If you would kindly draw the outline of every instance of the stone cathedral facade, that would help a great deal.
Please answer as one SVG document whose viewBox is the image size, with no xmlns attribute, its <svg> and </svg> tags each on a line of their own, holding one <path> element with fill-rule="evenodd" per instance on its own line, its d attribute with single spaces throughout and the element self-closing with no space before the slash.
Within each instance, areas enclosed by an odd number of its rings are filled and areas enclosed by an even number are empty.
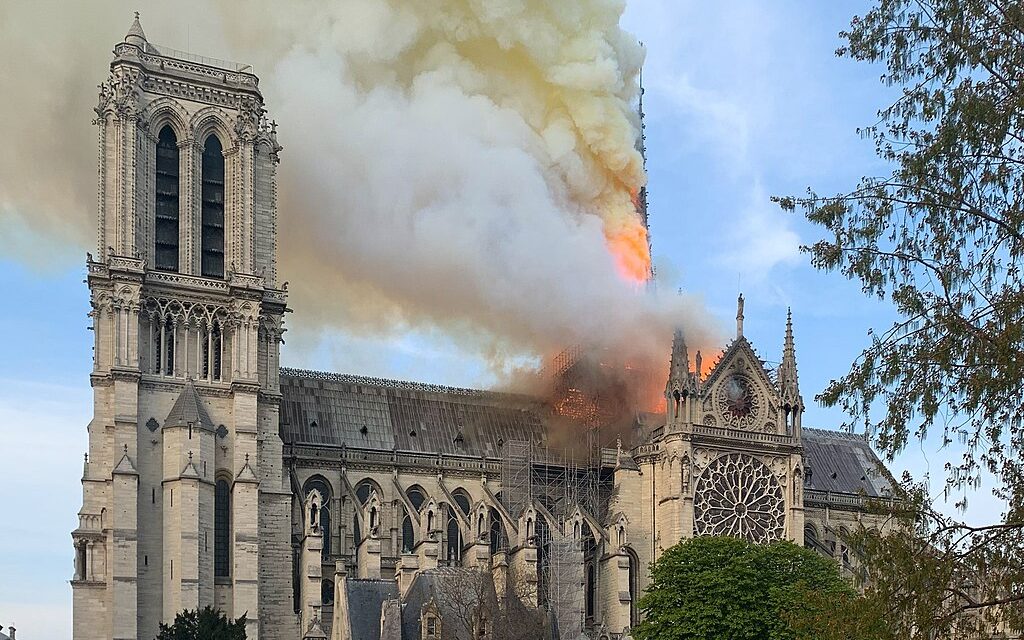
<svg viewBox="0 0 1024 640">
<path fill-rule="evenodd" d="M 276 270 L 276 173 L 280 149 L 252 69 L 150 44 L 137 19 L 115 53 L 96 108 L 99 149 L 97 249 L 87 262 L 95 343 L 92 382 L 96 402 L 82 478 L 83 502 L 72 538 L 76 557 L 72 584 L 75 640 L 149 640 L 181 610 L 213 605 L 233 618 L 246 613 L 248 638 L 294 640 L 309 638 L 393 640 L 468 637 L 447 614 L 443 587 L 471 568 L 486 568 L 496 583 L 514 578 L 530 587 L 524 600 L 547 611 L 559 637 L 625 638 L 638 618 L 637 601 L 648 581 L 647 566 L 661 551 L 686 537 L 715 534 L 741 536 L 757 542 L 790 539 L 852 565 L 841 535 L 864 518 L 865 499 L 888 493 L 891 479 L 862 438 L 804 427 L 791 321 L 785 324 L 781 364 L 768 368 L 744 336 L 741 300 L 735 337 L 707 376 L 679 333 L 665 350 L 670 362 L 665 414 L 637 416 L 633 441 L 594 451 L 585 463 L 560 458 L 547 446 L 552 410 L 536 398 L 279 367 L 279 354 L 287 294 Z M 471 635 L 489 637 L 486 620 Z"/>
</svg>

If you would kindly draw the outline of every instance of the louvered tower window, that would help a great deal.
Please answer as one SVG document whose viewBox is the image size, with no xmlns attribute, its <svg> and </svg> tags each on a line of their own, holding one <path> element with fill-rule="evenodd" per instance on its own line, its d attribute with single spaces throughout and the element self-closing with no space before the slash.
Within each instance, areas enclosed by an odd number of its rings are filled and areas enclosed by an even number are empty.
<svg viewBox="0 0 1024 640">
<path fill-rule="evenodd" d="M 230 488 L 227 481 L 220 479 L 215 484 L 214 524 L 215 528 L 214 535 L 214 568 L 216 577 L 230 577 Z"/>
<path fill-rule="evenodd" d="M 201 244 L 201 274 L 206 277 L 224 278 L 224 159 L 222 146 L 216 135 L 210 135 L 205 142 L 202 158 Z"/>
<path fill-rule="evenodd" d="M 163 127 L 159 133 L 156 151 L 155 218 L 155 268 L 159 270 L 177 272 L 179 267 L 179 151 L 176 136 L 169 125 Z"/>
</svg>

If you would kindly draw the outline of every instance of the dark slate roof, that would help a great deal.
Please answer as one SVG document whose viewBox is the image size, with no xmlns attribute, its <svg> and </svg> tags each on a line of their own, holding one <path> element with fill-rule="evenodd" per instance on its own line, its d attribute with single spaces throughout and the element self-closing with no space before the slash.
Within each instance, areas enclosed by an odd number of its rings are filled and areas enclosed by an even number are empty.
<svg viewBox="0 0 1024 640">
<path fill-rule="evenodd" d="M 286 442 L 317 445 L 330 445 L 377 449 L 497 457 L 501 455 L 501 443 L 511 440 L 544 441 L 546 433 L 543 421 L 544 409 L 537 400 L 523 396 L 358 376 L 281 368 L 281 436 Z"/>
<path fill-rule="evenodd" d="M 811 470 L 811 480 L 808 486 L 814 489 L 841 493 L 858 494 L 862 493 L 872 497 L 891 495 L 893 479 L 863 436 L 837 431 L 808 428 L 802 428 L 805 467 Z"/>
<path fill-rule="evenodd" d="M 350 578 L 345 581 L 349 608 L 349 617 L 351 625 L 351 637 L 368 640 L 380 640 L 380 632 L 381 614 L 383 603 L 387 600 L 398 598 L 398 590 L 396 581 L 392 580 L 370 579 L 354 579 Z"/>
<path fill-rule="evenodd" d="M 165 426 L 187 426 L 190 422 L 201 428 L 213 430 L 214 426 L 207 410 L 192 381 L 187 380 L 180 394 L 165 420 Z"/>
</svg>

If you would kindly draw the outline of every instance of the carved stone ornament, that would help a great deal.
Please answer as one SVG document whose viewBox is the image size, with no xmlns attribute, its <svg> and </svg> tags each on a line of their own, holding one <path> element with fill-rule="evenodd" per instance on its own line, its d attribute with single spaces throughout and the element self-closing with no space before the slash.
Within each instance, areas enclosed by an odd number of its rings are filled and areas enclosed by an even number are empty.
<svg viewBox="0 0 1024 640">
<path fill-rule="evenodd" d="M 252 142 L 260 132 L 260 126 L 263 109 L 254 101 L 246 101 L 241 106 L 235 119 L 234 128 L 237 137 L 244 142 Z"/>
<path fill-rule="evenodd" d="M 139 98 L 138 83 L 141 74 L 138 70 L 130 68 L 119 68 L 112 72 L 107 81 L 99 85 L 98 103 L 95 110 L 98 117 L 102 118 L 106 113 L 111 111 L 120 117 L 129 117 L 137 114 Z"/>
<path fill-rule="evenodd" d="M 693 454 L 693 459 L 695 466 L 699 469 L 704 469 L 709 465 L 713 457 L 713 454 L 710 450 L 702 448 L 695 448 Z"/>
<path fill-rule="evenodd" d="M 155 432 L 159 427 L 159 423 L 155 419 L 151 417 L 146 423 L 146 427 L 151 431 L 149 432 Z"/>
<path fill-rule="evenodd" d="M 715 398 L 716 407 L 725 424 L 733 427 L 749 429 L 758 427 L 759 418 L 762 412 L 761 399 L 754 382 L 747 376 L 740 374 L 733 374 L 722 381 L 718 386 Z"/>
<path fill-rule="evenodd" d="M 784 507 L 783 488 L 769 468 L 755 457 L 743 454 L 727 454 L 716 459 L 696 480 L 694 504 L 694 526 L 696 535 L 723 535 L 744 538 L 753 542 L 762 543 L 780 539 L 784 529 Z"/>
</svg>

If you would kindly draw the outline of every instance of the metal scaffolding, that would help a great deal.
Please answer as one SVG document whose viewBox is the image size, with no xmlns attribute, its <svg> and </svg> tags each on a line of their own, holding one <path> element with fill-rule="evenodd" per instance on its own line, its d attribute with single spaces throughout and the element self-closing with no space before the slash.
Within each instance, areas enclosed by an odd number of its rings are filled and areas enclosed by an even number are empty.
<svg viewBox="0 0 1024 640">
<path fill-rule="evenodd" d="M 584 549 L 581 538 L 564 529 L 578 508 L 600 520 L 603 516 L 600 476 L 601 460 L 597 429 L 586 429 L 586 456 L 573 456 L 564 451 L 554 453 L 545 446 L 523 441 L 505 442 L 501 472 L 502 488 L 501 497 L 505 507 L 517 518 L 531 504 L 538 509 L 536 540 L 538 551 L 538 601 L 550 611 L 563 638 L 578 638 L 582 634 L 585 622 L 584 581 Z"/>
</svg>

